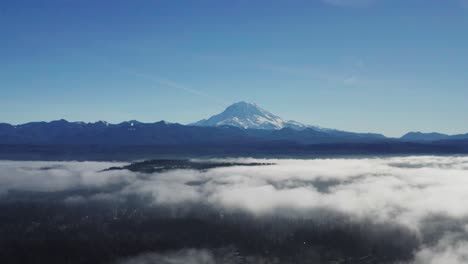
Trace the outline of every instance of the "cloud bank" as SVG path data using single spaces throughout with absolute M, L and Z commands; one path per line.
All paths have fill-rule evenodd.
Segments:
M 83 188 L 97 191 L 62 198 L 65 203 L 84 203 L 98 199 L 123 200 L 130 196 L 141 195 L 149 197 L 148 205 L 172 208 L 206 206 L 225 213 L 242 212 L 258 219 L 273 217 L 303 219 L 313 219 L 323 217 L 319 212 L 332 211 L 357 223 L 369 222 L 382 225 L 390 224 L 404 227 L 417 237 L 420 244 L 414 254 L 413 263 L 466 263 L 468 259 L 468 220 L 468 157 L 448 157 L 422 156 L 412 157 L 346 159 L 278 160 L 238 159 L 228 161 L 274 163 L 278 165 L 251 167 L 245 166 L 212 169 L 207 171 L 175 170 L 157 174 L 144 174 L 125 171 L 101 171 L 106 168 L 123 164 L 96 162 L 22 162 L 0 161 L 0 194 L 7 195 L 12 191 L 56 192 Z M 166 259 L 164 263 L 183 263 L 170 256 L 155 254 L 136 257 L 140 262 L 131 259 L 124 263 L 155 263 L 145 262 L 147 258 Z M 199 263 L 211 263 L 214 259 L 211 252 L 201 251 Z M 178 258 L 195 252 L 187 251 L 177 254 Z

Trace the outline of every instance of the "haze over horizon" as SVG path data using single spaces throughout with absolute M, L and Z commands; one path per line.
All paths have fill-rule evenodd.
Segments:
M 14 124 L 62 119 L 87 122 L 101 120 L 116 123 L 126 120 L 149 122 L 163 120 L 185 124 L 194 122 L 221 112 L 230 104 L 240 101 L 253 102 L 286 120 L 295 120 L 305 124 L 358 132 L 373 132 L 398 137 L 410 131 L 435 132 L 451 134 L 467 133 L 468 91 L 468 39 L 465 34 L 468 23 L 468 2 L 458 0 L 438 1 L 366 0 L 340 1 L 336 0 L 251 2 L 242 0 L 233 2 L 205 1 L 193 2 L 171 1 L 143 1 L 131 2 L 120 0 L 111 2 L 53 0 L 45 2 L 6 0 L 0 8 L 0 32 L 6 41 L 0 42 L 0 121 Z

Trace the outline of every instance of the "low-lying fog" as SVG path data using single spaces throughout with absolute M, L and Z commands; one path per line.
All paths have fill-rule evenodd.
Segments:
M 225 159 L 219 161 L 274 163 L 266 166 L 239 166 L 201 170 L 174 170 L 151 174 L 120 170 L 102 171 L 108 168 L 127 164 L 108 162 L 34 162 L 0 161 L 0 206 L 5 212 L 0 218 L 0 258 L 16 261 L 25 260 L 23 256 L 17 256 L 22 249 L 31 251 L 38 256 L 51 258 L 49 262 L 58 263 L 66 257 L 52 256 L 58 240 L 70 246 L 68 255 L 75 253 L 82 260 L 69 263 L 84 263 L 88 260 L 131 264 L 140 263 L 414 263 L 468 264 L 468 157 L 449 157 L 419 156 L 412 157 L 293 160 Z M 73 243 L 92 243 L 96 241 L 96 247 L 78 246 Z M 41 247 L 29 241 L 41 241 Z M 11 246 L 13 240 L 17 246 Z

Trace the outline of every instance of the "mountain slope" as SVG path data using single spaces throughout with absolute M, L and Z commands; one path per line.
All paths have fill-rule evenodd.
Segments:
M 400 139 L 401 141 L 410 142 L 428 142 L 447 141 L 464 140 L 468 140 L 468 133 L 466 134 L 462 134 L 450 135 L 433 132 L 431 133 L 413 132 L 409 132 L 401 137 Z
M 260 129 L 275 130 L 284 128 L 305 129 L 307 126 L 295 121 L 286 121 L 279 117 L 263 109 L 255 104 L 241 101 L 228 107 L 221 113 L 213 116 L 208 119 L 201 120 L 190 125 L 214 127 L 221 126 L 232 126 L 247 129 Z
M 288 134 L 291 138 L 293 133 L 295 137 L 306 138 L 311 139 L 311 136 L 316 137 L 315 142 L 318 137 L 328 142 L 338 139 L 342 140 L 371 139 L 377 139 L 382 140 L 386 138 L 383 135 L 370 133 L 355 133 L 333 129 L 323 128 L 317 126 L 307 125 L 294 121 L 286 121 L 279 117 L 253 103 L 243 102 L 243 101 L 234 104 L 228 107 L 221 113 L 189 125 L 208 127 L 214 127 L 231 126 L 245 129 L 268 130 L 286 130 L 280 133 L 272 133 L 272 135 L 279 135 Z M 306 130 L 306 133 L 294 133 L 288 129 L 299 131 Z M 256 133 L 261 133 L 257 131 Z
M 403 141 L 413 142 L 424 141 L 435 141 L 448 139 L 451 137 L 448 135 L 434 132 L 432 133 L 413 132 L 409 132 L 401 137 L 400 139 Z

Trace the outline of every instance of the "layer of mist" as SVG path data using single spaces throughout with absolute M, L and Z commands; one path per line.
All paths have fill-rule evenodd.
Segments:
M 468 156 L 411 156 L 384 158 L 313 159 L 307 160 L 285 159 L 210 159 L 210 163 L 233 163 L 237 166 L 216 167 L 200 170 L 187 168 L 139 172 L 125 169 L 128 163 L 106 162 L 0 161 L 0 247 L 0 262 L 5 263 L 36 263 L 38 258 L 45 263 L 120 263 L 124 264 L 167 263 L 398 263 L 414 264 L 468 263 L 468 208 L 465 204 L 468 199 Z M 269 164 L 265 166 L 243 166 L 239 163 L 254 164 Z M 191 163 L 208 162 L 205 160 L 190 160 Z

